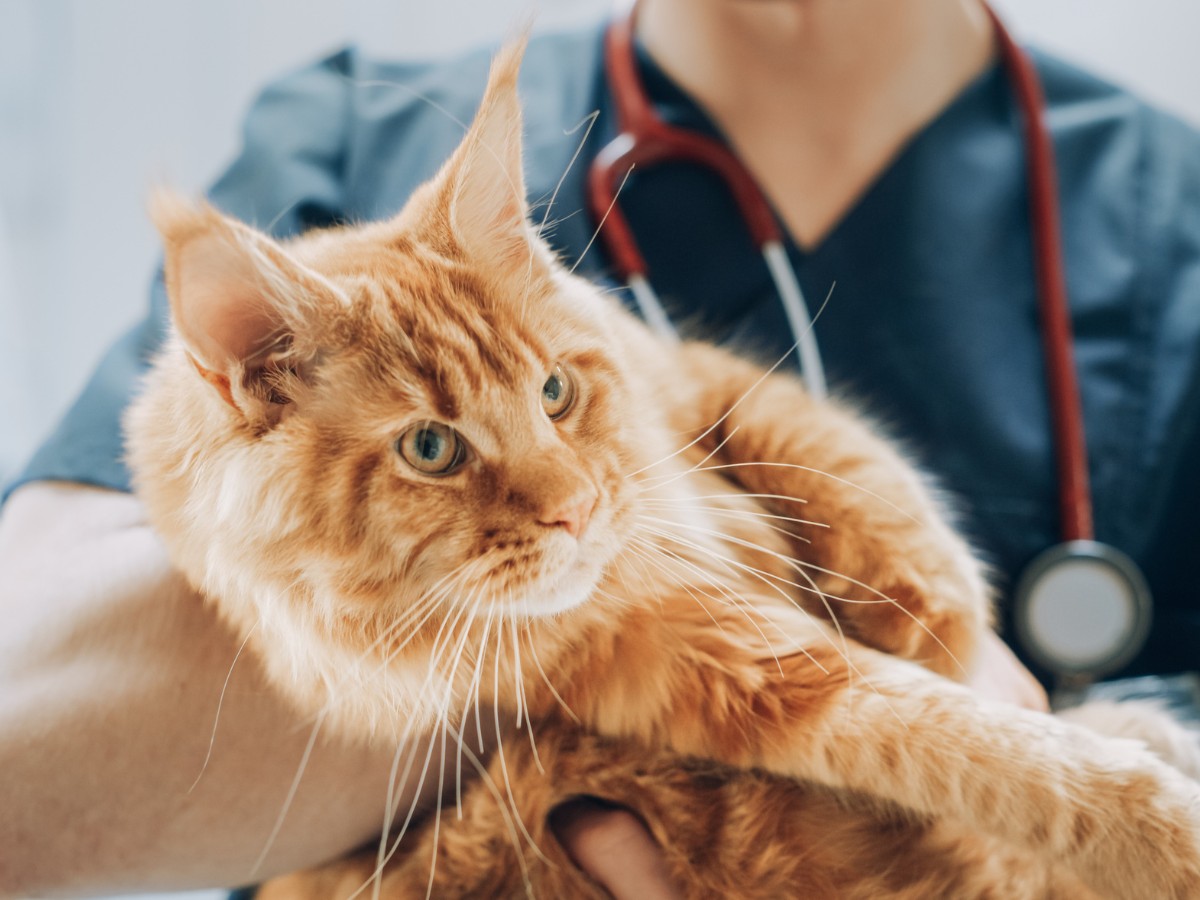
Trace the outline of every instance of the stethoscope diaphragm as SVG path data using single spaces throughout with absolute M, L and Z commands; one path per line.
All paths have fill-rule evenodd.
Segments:
M 1066 681 L 1091 680 L 1115 673 L 1133 660 L 1146 642 L 1153 614 L 1149 588 L 1138 566 L 1126 554 L 1106 544 L 1089 540 L 1074 540 L 1052 546 L 1037 556 L 1022 574 L 1014 596 L 1015 626 L 1020 642 L 1033 661 Z

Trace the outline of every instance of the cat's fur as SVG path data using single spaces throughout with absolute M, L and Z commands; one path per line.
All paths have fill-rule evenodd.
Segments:
M 166 277 L 176 331 L 126 421 L 136 486 L 176 563 L 250 642 L 278 686 L 325 727 L 354 738 L 392 742 L 421 731 L 455 736 L 477 707 L 532 721 L 546 776 L 510 733 L 503 772 L 525 825 L 541 839 L 549 806 L 567 795 L 593 793 L 630 803 L 665 843 L 673 872 L 691 896 L 1039 896 L 1194 897 L 1200 894 L 1200 790 L 1133 742 L 1111 741 L 1049 717 L 985 702 L 958 685 L 989 622 L 984 586 L 976 565 L 912 470 L 852 414 L 809 398 L 798 385 L 702 343 L 665 344 L 554 260 L 525 218 L 516 81 L 519 47 L 498 57 L 480 112 L 459 151 L 392 221 L 307 235 L 281 244 L 204 206 L 160 197 L 154 214 L 166 246 Z M 476 787 L 465 800 L 465 821 L 442 821 L 435 896 L 596 895 L 551 839 L 540 840 L 543 858 L 514 836 L 507 799 Z M 398 439 L 430 421 L 452 426 L 468 448 L 461 465 L 442 477 L 420 474 L 397 450 Z M 352 892 L 374 869 L 374 855 L 275 884 L 275 893 Z M 400 852 L 388 895 L 425 894 L 431 829 Z M 547 415 L 542 386 L 560 364 L 579 393 L 560 419 Z

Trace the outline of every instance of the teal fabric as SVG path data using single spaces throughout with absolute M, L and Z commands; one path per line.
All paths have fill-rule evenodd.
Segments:
M 819 247 L 788 249 L 808 298 L 832 297 L 815 328 L 832 384 L 880 420 L 957 499 L 963 527 L 994 568 L 1002 593 L 1029 559 L 1057 539 L 1057 496 L 1033 284 L 1023 155 L 1017 117 L 1004 74 L 992 68 L 911 141 Z M 1099 538 L 1122 548 L 1144 567 L 1156 597 L 1156 620 L 1148 649 L 1128 672 L 1196 669 L 1200 647 L 1200 598 L 1192 575 L 1200 485 L 1200 134 L 1110 85 L 1039 53 L 1060 171 L 1068 277 Z M 459 140 L 484 85 L 489 54 L 483 51 L 446 64 L 404 65 L 374 62 L 349 49 L 277 82 L 264 92 L 247 119 L 243 152 L 210 194 L 220 208 L 282 236 L 337 222 L 373 219 L 397 211 L 414 187 L 434 172 Z M 724 190 L 706 173 L 681 164 L 634 175 L 621 197 L 668 307 L 708 334 L 774 361 L 793 341 L 769 281 Z M 600 71 L 600 30 L 535 39 L 523 70 L 529 195 L 538 220 L 547 214 L 555 247 L 572 263 L 584 253 L 595 227 L 583 202 L 587 163 L 613 134 L 611 104 Z M 155 281 L 151 317 L 106 356 L 83 395 L 26 470 L 21 480 L 58 478 L 128 489 L 117 419 L 164 328 L 165 297 Z M 644 57 L 642 75 L 664 116 L 686 127 L 717 134 L 700 109 Z M 603 281 L 608 262 L 593 244 L 580 268 Z M 566 170 L 592 110 L 600 112 L 574 168 Z M 545 206 L 565 172 L 552 207 Z

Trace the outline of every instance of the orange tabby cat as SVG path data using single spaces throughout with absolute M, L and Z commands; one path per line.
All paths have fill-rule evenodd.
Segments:
M 394 741 L 421 731 L 456 738 L 480 707 L 532 723 L 546 777 L 510 736 L 502 777 L 514 794 L 500 802 L 481 786 L 466 797 L 463 822 L 442 822 L 435 896 L 598 896 L 551 839 L 535 854 L 515 834 L 510 803 L 537 840 L 555 801 L 590 792 L 631 803 L 665 844 L 674 875 L 689 896 L 1031 896 L 1194 897 L 1200 894 L 1200 789 L 1134 743 L 1109 740 L 1046 716 L 986 703 L 950 680 L 966 672 L 989 619 L 979 570 L 910 467 L 848 412 L 808 398 L 799 385 L 701 343 L 665 344 L 558 263 L 525 219 L 516 77 L 520 48 L 499 55 L 479 115 L 456 154 L 393 220 L 277 242 L 206 207 L 164 197 L 156 204 L 175 330 L 127 421 L 136 486 L 176 563 L 251 643 L 279 687 L 323 725 L 349 737 Z M 375 854 L 274 884 L 274 894 L 351 893 L 374 872 Z M 386 883 L 389 896 L 425 895 L 429 853 L 408 853 Z

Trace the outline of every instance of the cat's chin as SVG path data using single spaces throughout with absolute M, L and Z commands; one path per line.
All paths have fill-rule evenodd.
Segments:
M 501 607 L 509 616 L 519 619 L 545 618 L 568 612 L 586 603 L 593 595 L 599 583 L 603 567 L 596 565 L 581 565 L 573 568 L 567 575 L 556 579 L 550 584 L 536 586 L 522 596 L 510 599 Z

